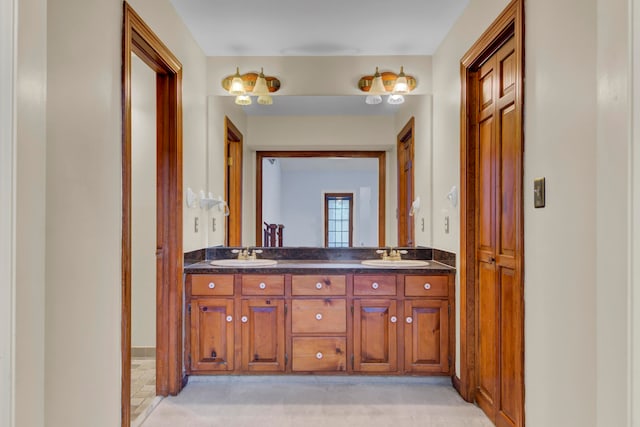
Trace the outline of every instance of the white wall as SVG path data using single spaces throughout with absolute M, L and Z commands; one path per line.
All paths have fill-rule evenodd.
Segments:
M 120 423 L 121 357 L 120 353 L 121 299 L 121 80 L 122 2 L 118 0 L 91 2 L 80 0 L 48 0 L 47 5 L 47 67 L 46 233 L 45 384 L 45 418 L 47 427 L 113 427 Z M 31 252 L 29 262 L 40 257 Z M 20 352 L 20 357 L 30 357 L 30 352 Z M 31 405 L 33 414 L 42 413 Z
M 432 110 L 433 96 L 407 96 L 401 110 L 396 114 L 395 123 L 395 134 L 399 134 L 412 116 L 415 120 L 414 127 L 414 201 L 418 196 L 421 200 L 419 212 L 413 217 L 415 223 L 415 242 L 417 246 L 432 247 L 432 200 L 433 192 L 432 173 L 433 169 L 432 154 L 433 150 L 432 141 Z M 392 193 L 397 200 L 397 189 Z M 397 163 L 397 153 L 393 160 Z
M 47 24 L 46 20 L 47 3 L 42 0 L 21 0 L 18 5 L 18 33 L 17 46 L 16 95 L 16 213 L 15 222 L 16 242 L 15 345 L 15 426 L 44 426 L 45 384 L 45 294 L 49 290 L 45 288 L 45 214 L 49 211 L 45 205 L 46 171 L 46 116 L 47 82 Z
M 247 170 L 251 165 L 247 162 L 248 152 L 246 145 L 247 120 L 243 111 L 234 104 L 232 97 L 207 96 L 207 127 L 207 151 L 208 171 L 207 175 L 208 191 L 212 192 L 215 197 L 220 196 L 224 198 L 225 190 L 224 186 L 225 162 L 224 154 L 225 138 L 225 116 L 229 118 L 232 122 L 243 135 L 244 140 L 243 144 L 244 150 L 243 181 L 246 188 L 252 176 Z M 224 211 L 215 207 L 208 211 L 207 227 L 208 231 L 208 246 L 224 245 L 225 239 L 225 222 Z M 250 244 L 246 238 L 248 234 L 253 241 L 253 230 L 246 222 L 246 217 L 243 217 L 243 241 Z M 245 188 L 245 197 L 243 201 L 243 211 L 251 210 L 254 204 L 247 206 L 247 201 L 251 201 Z M 212 230 L 212 219 L 216 220 L 216 231 Z
M 15 37 L 14 12 L 17 4 L 12 0 L 1 0 L 0 5 L 0 26 L 3 30 L 0 34 L 0 203 L 3 207 L 0 211 L 0 279 L 0 425 L 13 427 L 14 407 L 14 345 L 15 322 L 14 316 L 15 304 L 15 204 L 14 200 L 15 172 L 14 167 L 16 146 L 14 117 L 15 113 L 14 75 L 15 57 L 14 41 Z
M 596 212 L 597 242 L 596 327 L 597 337 L 597 426 L 617 425 L 630 426 L 630 410 L 629 389 L 631 373 L 630 364 L 631 348 L 630 301 L 632 296 L 630 274 L 632 224 L 630 219 L 632 205 L 631 184 L 633 168 L 632 159 L 632 102 L 631 3 L 625 0 L 597 0 L 597 161 L 596 165 L 597 193 Z
M 331 172 L 321 171 L 282 171 L 281 189 L 282 205 L 282 222 L 285 226 L 283 245 L 288 246 L 303 246 L 324 247 L 324 193 L 354 193 L 353 208 L 353 246 L 377 246 L 377 240 L 378 172 L 374 171 L 335 171 Z M 366 187 L 371 189 L 371 196 L 366 206 L 360 196 L 360 187 Z M 365 212 L 369 212 L 371 220 L 366 225 L 361 222 L 361 217 Z
M 281 207 L 282 209 L 281 192 L 282 185 L 280 159 L 263 159 L 262 170 L 262 180 L 263 194 L 262 211 L 263 221 L 272 224 L 282 224 Z M 269 160 L 273 160 L 272 164 Z
M 630 213 L 631 223 L 630 268 L 631 290 L 631 302 L 630 323 L 631 327 L 630 376 L 631 381 L 629 405 L 631 409 L 631 426 L 640 427 L 640 74 L 637 70 L 640 70 L 640 0 L 632 0 L 632 23 L 631 27 L 632 39 L 632 93 L 631 118 L 633 122 L 631 146 L 631 209 Z
M 183 106 L 183 188 L 191 187 L 197 194 L 201 188 L 206 190 L 207 178 L 207 111 L 206 95 L 208 90 L 206 79 L 206 57 L 189 32 L 171 4 L 169 0 L 130 0 L 131 5 L 182 64 L 183 70 L 182 102 Z M 208 242 L 207 212 L 199 208 L 188 209 L 185 202 L 183 213 L 183 239 L 185 252 L 206 247 Z M 194 230 L 194 222 L 197 217 L 200 225 L 197 233 Z
M 460 73 L 460 59 L 506 6 L 508 0 L 471 0 L 468 6 L 445 38 L 433 57 L 433 129 L 432 152 L 432 186 L 430 200 L 432 204 L 431 212 L 432 228 L 432 246 L 459 254 L 459 234 L 460 222 L 459 207 L 452 208 L 446 196 L 454 184 L 460 189 L 460 102 L 461 96 Z M 459 314 L 460 300 L 459 274 L 456 276 L 456 373 L 460 371 L 459 333 L 460 329 Z M 445 234 L 443 224 L 445 215 L 450 215 L 450 234 Z M 425 187 L 416 183 L 416 192 L 423 192 Z
M 207 86 L 207 93 L 215 95 L 227 95 L 220 83 L 227 76 L 234 74 L 238 65 L 241 74 L 249 72 L 259 72 L 263 66 L 265 75 L 277 77 L 281 83 L 281 88 L 275 95 L 363 95 L 357 85 L 360 78 L 365 75 L 373 75 L 377 66 L 381 72 L 388 71 L 399 73 L 400 66 L 404 66 L 405 73 L 416 78 L 417 84 L 416 89 L 411 93 L 418 95 L 431 93 L 431 57 L 426 56 L 328 56 L 310 57 L 282 56 L 272 57 L 208 57 Z
M 531 425 L 596 425 L 596 355 L 597 351 L 596 332 L 596 243 L 596 183 L 597 80 L 596 75 L 596 1 L 573 0 L 560 3 L 550 0 L 527 3 L 526 14 L 525 160 L 524 164 L 525 228 L 525 368 L 527 422 Z M 533 209 L 531 188 L 534 177 L 546 177 L 546 208 Z
M 157 212 L 156 193 L 157 153 L 156 122 L 156 73 L 138 57 L 132 53 L 131 91 L 132 143 L 131 151 L 132 161 L 131 183 L 132 189 L 131 286 L 131 347 L 155 347 L 156 337 L 156 255 L 157 241 L 156 218 Z

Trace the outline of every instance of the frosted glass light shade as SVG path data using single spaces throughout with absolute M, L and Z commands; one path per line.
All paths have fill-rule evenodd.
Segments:
M 404 96 L 399 94 L 392 94 L 388 97 L 387 101 L 389 104 L 396 105 L 404 103 Z
M 269 95 L 259 95 L 257 99 L 257 103 L 263 105 L 271 105 L 273 104 L 273 100 L 271 96 Z
M 402 66 L 401 69 L 400 73 L 397 78 L 396 81 L 393 91 L 394 94 L 407 94 L 409 93 L 409 89 L 408 82 L 403 70 Z
M 243 95 L 246 93 L 243 82 L 239 73 L 239 69 L 237 66 L 237 70 L 235 75 L 232 80 L 229 90 L 229 94 L 234 95 Z
M 380 104 L 382 101 L 382 97 L 379 95 L 368 95 L 365 100 L 365 103 L 369 105 L 373 105 Z
M 262 71 L 261 72 L 256 80 L 256 83 L 253 90 L 253 95 L 260 96 L 266 95 L 267 97 L 269 94 L 269 90 L 266 81 L 265 77 Z
M 240 96 L 236 96 L 235 103 L 235 104 L 240 105 L 251 105 L 252 101 L 250 96 L 246 95 L 238 95 Z
M 371 87 L 369 90 L 369 94 L 372 95 L 381 95 L 386 93 L 386 90 L 383 83 L 382 78 L 379 72 L 377 67 L 376 66 L 376 71 L 373 78 Z

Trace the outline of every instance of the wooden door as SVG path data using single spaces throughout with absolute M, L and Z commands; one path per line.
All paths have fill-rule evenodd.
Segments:
M 423 299 L 419 300 L 406 300 L 404 308 L 405 336 L 405 372 L 413 372 L 450 373 L 451 369 L 451 360 L 449 356 L 449 308 L 448 301 L 435 299 L 431 300 Z
M 414 156 L 414 119 L 413 116 L 398 135 L 397 140 L 398 178 L 398 246 L 403 247 L 411 247 L 415 245 L 415 237 L 413 216 L 410 215 L 412 202 L 414 197 L 414 174 L 413 170 Z
M 242 300 L 242 315 L 241 319 L 242 329 L 242 369 L 249 371 L 285 371 L 285 304 L 283 299 L 264 299 L 256 298 Z
M 233 299 L 213 299 L 205 299 L 193 300 L 190 309 L 191 340 L 190 341 L 191 349 L 189 366 L 191 371 L 232 371 L 234 367 L 234 327 L 233 310 L 234 304 Z
M 225 196 L 229 209 L 229 214 L 226 218 L 225 225 L 225 238 L 227 246 L 242 246 L 242 209 L 243 187 L 243 136 L 233 123 L 225 116 Z
M 522 418 L 523 386 L 522 382 L 523 312 L 521 304 L 523 295 L 521 281 L 515 279 L 518 275 L 518 205 L 520 201 L 517 187 L 521 182 L 520 158 L 521 154 L 515 105 L 516 71 L 515 42 L 513 36 L 484 63 L 476 74 L 478 99 L 477 105 L 476 196 L 477 217 L 476 242 L 477 281 L 476 296 L 477 329 L 476 334 L 476 399 L 479 405 L 498 426 L 517 426 Z
M 354 347 L 354 371 L 371 372 L 397 372 L 397 350 L 398 346 L 397 335 L 397 313 L 395 300 L 354 300 L 354 327 L 353 331 Z

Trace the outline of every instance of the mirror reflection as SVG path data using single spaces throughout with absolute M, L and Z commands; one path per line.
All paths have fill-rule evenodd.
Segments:
M 323 247 L 377 246 L 378 242 L 378 158 L 356 158 L 334 157 L 325 158 L 265 157 L 262 161 L 262 220 L 265 226 L 263 246 L 300 246 Z M 274 223 L 277 227 L 278 234 L 275 243 L 271 238 L 270 231 Z

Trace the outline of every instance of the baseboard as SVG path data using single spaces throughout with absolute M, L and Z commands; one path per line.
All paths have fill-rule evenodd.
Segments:
M 133 358 L 137 357 L 142 358 L 155 358 L 156 356 L 156 348 L 154 347 L 132 347 L 131 350 L 131 357 Z
M 452 378 L 452 383 L 455 390 L 461 395 L 462 395 L 461 388 L 461 382 L 460 378 L 456 375 L 453 375 Z

